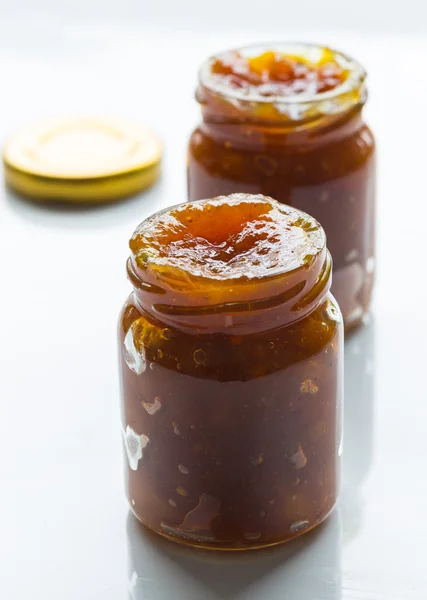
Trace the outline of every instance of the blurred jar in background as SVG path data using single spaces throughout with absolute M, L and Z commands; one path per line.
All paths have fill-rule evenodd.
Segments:
M 375 143 L 371 130 L 363 121 L 362 110 L 367 98 L 365 83 L 366 73 L 358 63 L 339 52 L 313 45 L 282 44 L 249 47 L 220 54 L 207 60 L 201 68 L 196 98 L 201 105 L 203 120 L 190 137 L 188 162 L 188 193 L 190 201 L 234 192 L 261 193 L 309 213 L 319 221 L 325 230 L 334 265 L 332 292 L 339 303 L 347 330 L 359 324 L 369 309 L 374 279 L 375 181 Z

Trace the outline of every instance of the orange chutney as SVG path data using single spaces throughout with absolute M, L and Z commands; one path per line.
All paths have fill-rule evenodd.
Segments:
M 130 242 L 131 255 L 126 266 L 134 289 L 122 311 L 119 324 L 123 437 L 127 459 L 127 494 L 132 510 L 141 522 L 156 532 L 175 541 L 213 549 L 242 550 L 278 544 L 311 529 L 326 518 L 335 505 L 338 495 L 341 436 L 342 317 L 330 292 L 331 262 L 322 228 L 311 216 L 263 196 L 237 194 L 198 202 L 182 204 L 160 212 L 145 220 L 136 230 Z
M 347 330 L 359 324 L 369 309 L 374 279 L 375 177 L 375 145 L 372 132 L 362 119 L 362 110 L 366 100 L 365 72 L 359 64 L 339 52 L 311 45 L 283 44 L 279 45 L 251 47 L 223 53 L 209 59 L 200 70 L 197 98 L 201 106 L 203 119 L 190 138 L 188 161 L 188 195 L 190 201 L 221 194 L 239 192 L 264 194 L 309 213 L 319 221 L 325 230 L 334 265 L 332 292 L 340 305 Z

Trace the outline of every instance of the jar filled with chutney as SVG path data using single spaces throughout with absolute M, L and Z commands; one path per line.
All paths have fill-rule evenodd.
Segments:
M 122 427 L 126 461 L 126 486 L 130 507 L 139 520 L 151 530 L 180 543 L 220 550 L 243 550 L 278 544 L 312 529 L 328 516 L 336 504 L 339 486 L 342 408 L 343 324 L 340 311 L 330 292 L 331 260 L 322 226 L 311 216 L 261 195 L 234 195 L 178 205 L 159 212 L 142 222 L 131 238 L 127 272 L 134 289 L 120 314 L 119 335 L 122 403 Z
M 190 201 L 235 192 L 260 193 L 307 212 L 318 220 L 325 230 L 334 268 L 332 291 L 341 308 L 347 330 L 361 323 L 370 306 L 374 278 L 375 190 L 375 144 L 373 134 L 363 119 L 362 111 L 367 97 L 364 69 L 357 62 L 340 52 L 311 44 L 273 44 L 248 47 L 219 54 L 207 60 L 201 69 L 196 97 L 201 107 L 203 120 L 190 137 L 188 159 L 188 193 Z

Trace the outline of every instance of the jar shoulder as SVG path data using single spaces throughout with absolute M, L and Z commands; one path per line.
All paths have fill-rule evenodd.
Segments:
M 297 136 L 290 134 L 269 134 L 268 130 L 252 129 L 246 124 L 236 124 L 231 127 L 212 125 L 207 126 L 203 121 L 191 133 L 188 146 L 189 152 L 189 158 L 202 158 L 207 156 L 214 160 L 216 153 L 222 160 L 226 155 L 237 154 L 245 155 L 257 154 L 263 151 L 285 157 L 289 160 L 293 155 L 309 157 L 319 152 L 332 151 L 342 154 L 342 152 L 352 152 L 354 159 L 361 156 L 367 159 L 374 155 L 376 150 L 376 142 L 374 132 L 364 120 L 360 120 L 357 127 L 352 128 L 349 132 L 329 132 L 313 135 L 307 130 L 306 134 L 301 133 Z
M 267 375 L 310 360 L 314 357 L 331 352 L 329 356 L 333 362 L 339 360 L 342 345 L 343 325 L 341 313 L 335 300 L 329 293 L 322 304 L 304 318 L 282 327 L 275 328 L 274 323 L 264 331 L 240 335 L 234 329 L 232 333 L 210 333 L 204 330 L 184 331 L 169 326 L 144 314 L 137 305 L 132 295 L 127 300 L 121 312 L 119 324 L 119 342 L 145 352 L 149 360 L 160 362 L 166 368 L 193 376 L 217 380 L 249 380 L 263 375 Z

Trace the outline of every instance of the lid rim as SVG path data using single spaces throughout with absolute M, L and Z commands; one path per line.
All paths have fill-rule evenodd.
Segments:
M 161 173 L 161 164 L 159 163 L 149 169 L 133 172 L 123 176 L 114 176 L 97 181 L 98 185 L 94 185 L 89 181 L 83 180 L 67 181 L 59 179 L 44 179 L 5 166 L 5 182 L 14 191 L 24 197 L 42 203 L 47 202 L 74 205 L 95 205 L 111 203 L 137 194 L 144 191 L 156 183 Z
M 19 173 L 48 181 L 75 182 L 84 182 L 97 181 L 115 177 L 125 176 L 134 173 L 138 173 L 155 167 L 161 162 L 161 153 L 154 159 L 148 163 L 128 169 L 107 172 L 100 174 L 87 176 L 81 175 L 72 176 L 68 175 L 54 175 L 48 174 L 42 171 L 32 170 L 20 167 L 15 164 L 6 157 L 4 152 L 2 157 L 4 166 Z

